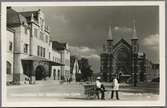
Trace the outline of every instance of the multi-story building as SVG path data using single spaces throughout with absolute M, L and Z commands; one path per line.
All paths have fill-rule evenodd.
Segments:
M 113 44 L 112 34 L 111 27 L 109 27 L 109 29 L 108 38 L 106 42 L 103 46 L 103 51 L 101 54 L 101 65 L 100 69 L 102 74 L 102 77 L 104 81 L 112 81 L 112 77 L 116 75 L 118 78 L 120 82 L 134 82 L 135 86 L 137 82 L 142 82 L 146 80 L 147 79 L 146 76 L 148 70 L 147 69 L 145 66 L 146 62 L 145 57 L 146 56 L 145 53 L 141 52 L 139 52 L 139 47 L 138 38 L 136 32 L 135 25 L 134 23 L 133 33 L 131 41 L 131 44 L 130 44 L 125 40 L 123 38 L 115 44 Z
M 66 80 L 70 78 L 70 52 L 69 48 L 68 43 L 61 43 L 57 41 L 52 41 L 52 48 L 59 52 L 60 56 L 61 60 L 60 58 L 62 64 L 63 64 L 65 65 L 60 67 L 61 71 L 60 79 L 62 80 Z
M 26 18 L 24 17 L 19 13 L 15 11 L 9 7 L 8 6 L 7 13 L 7 26 L 11 28 L 15 31 L 14 42 L 14 59 L 13 68 L 14 66 L 13 73 L 13 79 L 15 82 L 19 82 L 24 80 L 25 74 L 23 72 L 22 59 L 28 57 L 30 53 L 30 49 L 29 51 L 30 45 L 30 27 L 28 25 Z
M 40 80 L 48 78 L 52 76 L 55 70 L 51 68 L 56 66 L 60 69 L 58 69 L 58 73 L 61 73 L 61 77 L 65 77 L 65 75 L 69 73 L 63 71 L 70 71 L 69 66 L 70 54 L 67 43 L 63 44 L 64 45 L 64 49 L 58 51 L 53 48 L 52 46 L 52 42 L 50 42 L 50 33 L 49 28 L 47 25 L 46 26 L 44 13 L 40 10 L 34 11 L 21 12 L 17 12 L 10 7 L 8 7 L 7 10 L 7 26 L 13 29 L 15 33 L 14 40 L 14 52 L 13 57 L 14 55 L 14 59 L 13 68 L 14 66 L 13 73 L 13 80 L 14 82 L 19 84 L 25 82 L 25 80 L 29 80 L 31 84 L 32 83 L 35 83 L 36 80 Z

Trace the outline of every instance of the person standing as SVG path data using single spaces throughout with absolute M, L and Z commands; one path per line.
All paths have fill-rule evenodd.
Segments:
M 119 88 L 119 84 L 116 76 L 114 76 L 113 83 L 113 87 L 111 95 L 111 99 L 113 99 L 114 95 L 114 91 L 116 94 L 116 99 L 119 100 L 119 96 L 118 92 Z
M 104 96 L 105 88 L 103 84 L 102 84 L 100 80 L 102 79 L 99 77 L 97 77 L 96 82 L 96 94 L 98 99 L 104 99 L 105 95 Z M 99 95 L 100 95 L 100 96 L 99 97 Z

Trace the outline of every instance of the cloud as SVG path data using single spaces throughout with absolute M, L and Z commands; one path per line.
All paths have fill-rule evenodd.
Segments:
M 97 53 L 96 49 L 91 48 L 84 46 L 79 46 L 81 47 L 75 46 L 70 46 L 71 54 L 72 55 L 74 55 L 78 57 L 79 58 L 84 57 L 88 59 L 90 64 L 91 65 L 94 72 L 99 72 L 99 71 L 100 67 L 99 69 L 100 63 L 100 57 Z
M 142 41 L 141 39 L 141 44 L 142 46 L 140 47 L 144 47 L 143 48 L 147 54 L 147 58 L 151 60 L 155 63 L 159 63 L 159 34 L 150 34 L 152 35 L 145 36 L 145 39 L 144 37 Z
M 115 26 L 113 30 L 119 32 L 132 32 L 134 30 L 132 28 L 124 27 Z
M 59 23 L 64 24 L 68 23 L 68 21 L 65 15 L 64 14 L 56 13 L 51 17 L 56 23 Z
M 150 35 L 145 37 L 142 41 L 142 45 L 153 51 L 157 51 L 158 53 L 159 49 L 159 34 L 152 34 Z
M 96 57 L 97 58 L 98 57 L 96 49 L 91 48 L 84 46 L 79 46 L 81 47 L 75 46 L 70 46 L 70 49 L 72 54 L 77 56 L 80 57 L 85 57 L 90 58 L 91 57 L 95 58 Z

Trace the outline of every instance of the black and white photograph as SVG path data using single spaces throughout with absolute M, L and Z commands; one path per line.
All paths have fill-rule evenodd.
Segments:
M 126 2 L 69 2 L 6 2 L 2 3 L 1 15 L 2 53 L 2 77 L 3 105 L 6 106 L 161 106 L 165 105 L 165 28 L 164 1 L 144 2 L 137 1 L 135 2 L 126 1 Z

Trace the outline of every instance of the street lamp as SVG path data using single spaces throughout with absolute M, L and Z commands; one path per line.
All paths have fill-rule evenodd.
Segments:
M 134 53 L 134 65 L 133 69 L 134 75 L 134 87 L 138 86 L 137 85 L 137 55 L 138 54 Z

